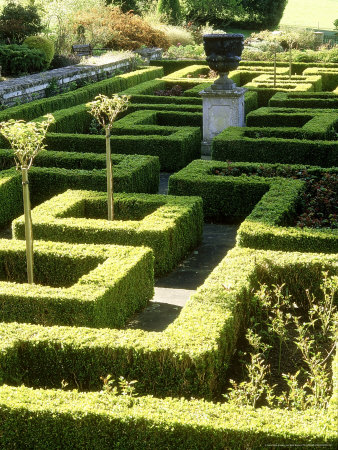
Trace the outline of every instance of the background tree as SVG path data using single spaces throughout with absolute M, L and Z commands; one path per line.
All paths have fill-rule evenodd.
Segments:
M 223 28 L 230 23 L 234 21 L 236 16 L 240 16 L 243 12 L 242 4 L 242 0 L 181 0 L 182 7 L 187 20 L 193 21 L 202 24 L 210 23 L 211 24 L 220 26 Z
M 157 5 L 157 9 L 158 13 L 166 17 L 167 20 L 169 24 L 177 25 L 180 21 L 181 17 L 181 9 L 179 0 L 159 0 Z
M 33 237 L 29 186 L 28 175 L 28 171 L 32 165 L 35 157 L 45 146 L 43 143 L 49 125 L 54 121 L 54 117 L 50 114 L 46 114 L 46 121 L 38 122 L 26 122 L 22 120 L 15 121 L 13 119 L 7 122 L 0 122 L 0 132 L 9 141 L 14 152 L 14 156 L 17 168 L 21 170 L 22 176 L 25 228 L 26 247 L 27 273 L 28 283 L 34 284 L 33 267 Z
M 105 129 L 106 141 L 106 156 L 107 178 L 108 211 L 108 220 L 114 220 L 114 209 L 113 186 L 113 171 L 111 155 L 110 133 L 114 122 L 119 113 L 123 112 L 127 109 L 130 97 L 125 95 L 119 97 L 116 93 L 110 98 L 101 94 L 96 97 L 94 101 L 86 104 L 86 106 L 90 108 L 89 112 L 99 123 Z
M 23 6 L 19 4 L 15 4 L 14 2 L 10 2 L 4 7 L 0 17 L 0 39 L 8 42 L 6 43 L 14 43 L 21 44 L 26 37 L 40 33 L 43 29 L 37 7 L 33 5 Z

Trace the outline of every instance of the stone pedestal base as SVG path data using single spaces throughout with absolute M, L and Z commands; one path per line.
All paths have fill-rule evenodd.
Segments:
M 237 126 L 241 127 L 245 126 L 244 101 L 244 94 L 247 90 L 243 88 L 236 87 L 231 90 L 209 90 L 207 89 L 200 92 L 203 103 L 203 131 L 202 154 L 210 154 L 212 139 L 225 129 L 231 126 Z

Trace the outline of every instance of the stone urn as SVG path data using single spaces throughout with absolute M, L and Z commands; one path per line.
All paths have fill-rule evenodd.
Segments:
M 203 36 L 203 43 L 207 62 L 210 68 L 218 73 L 219 77 L 211 87 L 212 90 L 233 90 L 237 85 L 228 78 L 229 71 L 236 70 L 241 60 L 241 56 L 244 46 L 244 35 L 240 34 L 207 34 Z

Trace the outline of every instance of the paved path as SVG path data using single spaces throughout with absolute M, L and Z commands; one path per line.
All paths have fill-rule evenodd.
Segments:
M 238 225 L 205 224 L 203 230 L 203 237 L 201 245 L 194 251 L 172 272 L 166 276 L 156 280 L 155 285 L 155 295 L 146 308 L 132 318 L 127 325 L 127 328 L 140 329 L 148 331 L 163 331 L 179 314 L 188 299 L 203 282 L 214 268 L 224 257 L 228 250 L 234 247 Z M 160 178 L 159 194 L 167 194 L 169 173 L 161 173 Z
M 172 272 L 168 275 L 156 280 L 155 285 L 155 295 L 146 308 L 141 312 L 135 315 L 128 324 L 127 328 L 142 329 L 148 331 L 163 331 L 179 314 L 182 308 L 188 299 L 203 282 L 214 268 L 224 257 L 228 250 L 234 247 L 238 225 L 205 224 L 203 231 L 203 239 L 201 245 L 194 251 Z

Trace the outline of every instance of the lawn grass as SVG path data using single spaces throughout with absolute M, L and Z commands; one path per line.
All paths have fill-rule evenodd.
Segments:
M 279 25 L 288 25 L 306 27 L 310 28 L 329 29 L 329 30 L 334 28 L 333 21 L 338 18 L 338 14 L 337 7 L 338 7 L 337 0 L 321 0 L 319 3 L 318 0 L 288 0 L 288 2 Z

